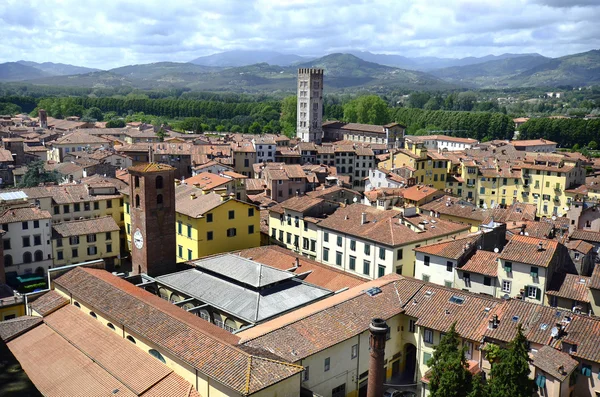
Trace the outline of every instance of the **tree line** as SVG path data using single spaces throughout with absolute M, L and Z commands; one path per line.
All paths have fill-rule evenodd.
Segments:
M 593 149 L 597 147 L 597 143 L 600 136 L 600 118 L 596 119 L 591 119 L 539 118 L 533 118 L 519 127 L 519 139 L 533 139 L 542 138 L 557 142 L 559 147 L 568 148 L 579 146 L 583 147 L 587 146 Z M 593 147 L 590 146 L 591 142 Z

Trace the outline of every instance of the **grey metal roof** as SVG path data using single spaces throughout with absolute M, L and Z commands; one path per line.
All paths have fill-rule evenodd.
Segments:
M 28 198 L 28 197 L 26 193 L 22 191 L 14 191 L 10 192 L 0 193 L 0 199 L 3 200 L 14 200 Z
M 295 275 L 287 271 L 274 268 L 265 265 L 237 255 L 226 254 L 200 259 L 192 262 L 195 267 L 213 272 L 238 281 L 242 283 L 256 288 L 260 288 L 289 279 L 294 278 Z
M 213 306 L 238 318 L 251 323 L 257 323 L 327 296 L 332 295 L 332 291 L 306 283 L 298 279 L 290 279 L 276 285 L 258 290 L 242 286 L 197 269 L 192 269 L 161 276 L 156 278 L 158 285 L 162 284 L 185 295 L 195 298 L 199 301 Z

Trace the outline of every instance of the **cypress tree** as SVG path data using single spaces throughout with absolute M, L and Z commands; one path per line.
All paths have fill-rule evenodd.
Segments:
M 459 335 L 455 329 L 455 324 L 452 324 L 450 330 L 441 340 L 438 346 L 435 347 L 433 355 L 427 364 L 430 366 L 429 385 L 431 397 L 466 397 L 470 389 L 471 379 L 471 374 L 468 370 L 468 366 L 464 352 L 464 348 L 460 348 L 460 340 Z

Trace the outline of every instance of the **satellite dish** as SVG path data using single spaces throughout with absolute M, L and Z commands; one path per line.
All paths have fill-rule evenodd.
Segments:
M 510 299 L 509 295 L 508 294 L 504 294 L 506 295 L 503 295 L 502 299 L 506 300 Z
M 529 233 L 527 232 L 524 233 L 525 236 L 529 236 Z
M 551 330 L 551 336 L 552 338 L 556 338 L 558 336 L 559 332 L 558 328 L 557 327 L 553 327 Z
M 496 247 L 495 249 L 494 247 L 494 252 L 497 253 L 499 253 L 499 249 Z
M 355 196 L 353 200 L 353 201 L 355 204 L 358 200 L 356 196 Z

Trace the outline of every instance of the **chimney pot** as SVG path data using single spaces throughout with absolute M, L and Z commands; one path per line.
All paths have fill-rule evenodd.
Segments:
M 386 321 L 380 318 L 373 318 L 369 327 L 370 333 L 370 342 L 369 340 L 370 350 L 369 373 L 367 389 L 367 397 L 381 397 L 383 394 L 383 386 L 385 379 L 384 361 L 386 338 L 388 327 Z
M 361 225 L 363 225 L 367 223 L 367 213 L 365 212 L 364 211 L 361 215 Z

